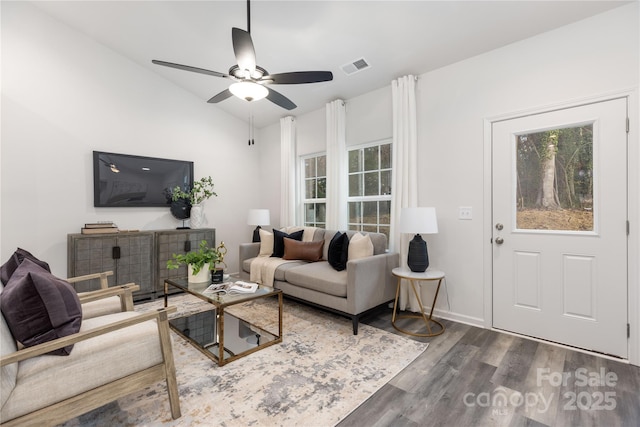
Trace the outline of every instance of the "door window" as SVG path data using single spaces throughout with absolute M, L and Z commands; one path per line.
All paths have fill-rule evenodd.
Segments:
M 593 141 L 593 123 L 572 127 L 566 127 L 525 134 L 516 135 L 516 166 L 517 184 L 515 190 L 516 228 L 528 230 L 594 231 L 594 199 L 593 184 L 594 180 Z

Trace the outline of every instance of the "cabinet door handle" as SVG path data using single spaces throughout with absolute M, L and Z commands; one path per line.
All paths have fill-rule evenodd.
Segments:
M 115 259 L 120 259 L 121 255 L 120 248 L 119 246 L 116 246 L 112 247 L 112 258 Z

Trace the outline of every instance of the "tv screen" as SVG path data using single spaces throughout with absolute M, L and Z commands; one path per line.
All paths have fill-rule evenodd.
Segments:
M 94 186 L 94 207 L 168 207 L 171 203 L 171 190 L 177 186 L 181 187 L 186 190 L 193 187 L 193 162 L 104 152 L 93 151 Z

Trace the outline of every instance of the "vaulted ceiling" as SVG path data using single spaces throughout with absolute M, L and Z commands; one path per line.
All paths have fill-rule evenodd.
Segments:
M 233 97 L 215 105 L 205 103 L 209 98 L 228 87 L 231 82 L 226 79 L 153 65 L 150 60 L 157 59 L 226 73 L 236 62 L 232 48 L 231 27 L 247 28 L 246 1 L 151 1 L 46 1 L 34 3 L 45 12 L 191 93 L 202 100 L 203 108 L 220 108 L 245 121 L 252 112 L 257 127 L 277 122 L 280 117 L 303 114 L 323 107 L 325 103 L 337 98 L 347 99 L 389 85 L 392 79 L 408 74 L 421 74 L 568 24 L 628 3 L 619 1 L 290 1 L 254 0 L 251 4 L 251 32 L 259 65 L 272 73 L 313 70 L 333 71 L 334 81 L 311 84 L 270 86 L 295 102 L 299 107 L 289 112 L 265 100 L 249 102 Z M 371 67 L 350 75 L 345 74 L 341 67 L 363 57 Z

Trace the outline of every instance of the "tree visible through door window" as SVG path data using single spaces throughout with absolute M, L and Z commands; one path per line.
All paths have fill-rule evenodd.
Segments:
M 593 124 L 587 124 L 574 127 L 555 129 L 516 136 L 517 176 L 516 201 L 517 206 L 516 223 L 517 229 L 592 231 L 594 227 L 593 178 Z
M 326 155 L 320 155 L 318 156 L 303 158 L 304 182 L 304 196 L 303 200 L 304 216 L 304 225 L 322 228 L 326 228 Z
M 349 181 L 348 214 L 349 229 L 354 230 L 372 232 L 379 232 L 387 235 L 388 240 L 390 231 L 391 193 L 392 147 L 391 143 L 383 143 L 350 150 L 348 154 L 348 177 Z

